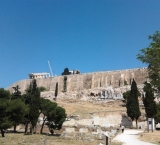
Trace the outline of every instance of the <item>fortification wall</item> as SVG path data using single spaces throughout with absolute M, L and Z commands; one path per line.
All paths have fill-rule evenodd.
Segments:
M 132 83 L 133 78 L 134 78 L 137 84 L 141 84 L 145 82 L 147 79 L 148 74 L 147 69 L 148 68 L 139 68 L 137 69 L 120 70 L 112 71 L 107 71 L 88 73 L 84 74 L 80 74 L 68 75 L 67 78 L 67 92 L 74 91 L 79 91 L 85 89 L 91 89 L 99 87 L 106 87 L 112 85 L 113 88 L 116 88 L 120 86 L 124 86 L 126 82 L 128 85 Z M 64 87 L 64 76 L 56 76 L 58 77 L 40 78 L 37 79 L 36 78 L 38 87 L 42 86 L 46 88 L 47 90 L 51 91 L 55 91 L 56 82 L 58 82 L 58 91 L 60 92 L 64 90 L 63 85 Z M 25 79 L 27 80 L 22 80 L 15 83 L 8 87 L 7 90 L 9 90 L 11 92 L 14 90 L 11 88 L 17 85 L 20 87 L 20 90 L 23 94 L 28 87 L 31 81 L 31 79 Z

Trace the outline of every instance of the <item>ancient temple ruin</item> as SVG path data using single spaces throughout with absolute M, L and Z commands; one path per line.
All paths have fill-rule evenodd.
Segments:
M 29 78 L 32 79 L 42 78 L 46 78 L 50 77 L 50 73 L 45 73 L 47 72 L 43 73 L 31 73 L 29 74 Z

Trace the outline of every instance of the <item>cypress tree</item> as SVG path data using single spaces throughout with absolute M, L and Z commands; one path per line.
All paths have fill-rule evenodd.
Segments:
M 130 96 L 128 96 L 126 107 L 127 109 L 127 114 L 132 120 L 132 122 L 135 118 L 136 122 L 136 127 L 137 125 L 137 121 L 139 117 L 141 114 L 139 107 L 138 96 L 138 92 L 137 85 L 134 79 L 133 80 L 131 86 Z
M 32 131 L 35 127 L 39 116 L 40 100 L 40 92 L 37 86 L 36 80 L 34 78 L 30 84 L 28 91 L 27 89 L 27 94 L 25 95 L 26 99 L 25 101 L 27 105 L 28 103 L 30 110 L 29 108 L 29 113 L 26 117 L 26 122 L 25 133 L 27 133 L 28 123 L 31 123 L 30 133 L 32 133 Z
M 143 101 L 144 105 L 147 118 L 152 118 L 156 115 L 157 111 L 156 104 L 154 100 L 155 99 L 154 96 L 153 88 L 152 88 L 151 84 L 146 82 L 144 88 L 143 89 L 145 93 L 145 98 L 144 96 Z
M 64 78 L 63 83 L 64 81 L 63 88 L 63 92 L 66 92 L 67 90 L 67 76 L 64 76 Z
M 55 92 L 55 101 L 58 94 L 58 82 L 56 83 Z

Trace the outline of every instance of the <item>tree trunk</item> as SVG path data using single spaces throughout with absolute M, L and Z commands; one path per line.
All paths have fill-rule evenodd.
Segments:
M 153 131 L 153 117 L 152 119 L 152 133 Z
M 0 128 L 2 137 L 5 137 L 3 129 L 1 129 Z
M 43 120 L 43 122 L 40 132 L 41 135 L 43 131 L 44 124 L 47 118 Z
M 31 124 L 30 129 L 30 134 L 33 134 L 33 126 Z
M 51 127 L 49 130 L 52 135 L 54 134 L 54 131 Z
M 133 119 L 131 123 L 131 127 L 133 130 Z
M 16 131 L 16 122 L 14 125 L 14 134 Z
M 34 126 L 33 133 L 36 134 L 37 132 L 37 126 L 38 125 Z
M 148 133 L 149 131 L 149 122 L 147 117 L 147 121 Z
M 138 130 L 138 123 L 136 118 L 136 127 Z
M 28 128 L 28 122 L 26 122 L 25 127 L 25 134 L 27 134 Z

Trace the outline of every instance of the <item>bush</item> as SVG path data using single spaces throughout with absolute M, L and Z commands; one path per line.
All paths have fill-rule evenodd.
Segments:
M 38 87 L 39 91 L 42 92 L 46 91 L 47 89 L 45 87 L 41 86 L 42 87 Z

